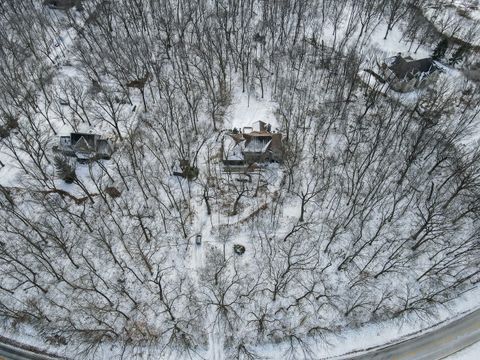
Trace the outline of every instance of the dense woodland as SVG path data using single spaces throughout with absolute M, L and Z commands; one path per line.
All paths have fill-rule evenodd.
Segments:
M 341 329 L 415 313 L 420 317 L 434 315 L 437 308 L 476 284 L 480 274 L 480 148 L 473 138 L 480 110 L 478 84 L 461 74 L 479 54 L 458 39 L 449 40 L 420 14 L 425 3 L 419 0 L 239 0 L 209 1 L 85 0 L 76 9 L 54 10 L 35 0 L 0 1 L 0 162 L 0 282 L 0 318 L 12 330 L 32 329 L 52 347 L 69 345 L 69 356 L 94 358 L 97 347 L 115 344 L 131 356 L 133 349 L 155 348 L 155 356 L 203 357 L 216 342 L 227 359 L 257 359 L 257 349 L 267 343 L 289 344 L 283 358 L 315 358 L 309 344 Z M 223 173 L 219 157 L 219 139 L 236 91 L 278 103 L 275 114 L 284 137 L 284 161 L 252 175 L 253 182 L 241 182 Z M 380 29 L 387 40 L 395 29 L 402 29 L 401 42 L 412 51 L 429 48 L 441 62 L 460 75 L 453 78 L 447 71 L 409 102 L 364 82 L 358 73 L 386 56 L 369 46 L 372 34 Z M 51 151 L 62 128 L 78 131 L 87 127 L 113 135 L 117 148 L 111 159 L 86 164 L 73 164 Z M 186 158 L 199 176 L 189 180 L 172 175 L 172 164 Z M 209 230 L 199 251 L 191 238 L 207 225 Z M 231 250 L 240 241 L 247 250 L 241 257 Z M 66 172 L 74 183 L 65 185 Z

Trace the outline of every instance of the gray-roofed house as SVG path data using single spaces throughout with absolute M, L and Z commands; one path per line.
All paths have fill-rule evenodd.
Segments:
M 271 129 L 270 125 L 260 121 L 260 130 L 254 130 L 250 127 L 243 129 L 243 132 L 227 134 L 224 139 L 222 145 L 222 159 L 225 166 L 233 167 L 238 166 L 248 166 L 254 163 L 279 162 L 283 162 L 282 134 L 277 132 L 271 132 L 265 129 Z
M 82 0 L 45 0 L 43 4 L 53 9 L 63 10 L 67 10 L 76 6 L 78 8 L 76 9 L 81 9 L 81 4 Z
M 282 162 L 282 142 L 281 144 L 282 134 L 278 133 L 272 133 L 268 131 L 254 131 L 244 135 L 245 141 L 245 146 L 243 150 L 245 161 L 248 164 L 263 162 Z
M 381 67 L 385 80 L 389 82 L 392 89 L 401 92 L 408 92 L 427 83 L 427 79 L 432 80 L 432 74 L 439 69 L 435 62 L 432 58 L 427 58 L 415 60 L 410 57 L 402 57 L 400 53 L 398 55 L 386 59 Z
M 67 136 L 60 136 L 59 145 L 53 149 L 62 153 L 67 156 L 76 157 L 78 161 L 83 162 L 96 159 L 110 159 L 113 152 L 113 146 L 109 139 L 106 139 L 97 134 L 85 133 L 72 133 Z
M 238 133 L 239 134 L 229 134 L 225 136 L 222 145 L 222 156 L 224 165 L 231 166 L 240 166 L 244 165 L 245 161 L 243 153 L 243 149 L 245 145 L 245 140 L 242 134 Z

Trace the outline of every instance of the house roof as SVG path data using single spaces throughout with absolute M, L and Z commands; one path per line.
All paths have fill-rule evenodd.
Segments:
M 238 149 L 232 149 L 232 152 L 228 153 L 226 157 L 226 160 L 231 161 L 240 161 L 244 160 L 244 156 L 241 150 L 241 149 L 236 148 Z
M 408 61 L 400 55 L 396 56 L 388 59 L 387 58 L 386 63 L 388 67 L 395 75 L 399 79 L 407 79 L 409 80 L 417 76 L 424 74 L 429 74 L 437 70 L 437 68 L 432 58 L 427 58 L 416 60 Z
M 256 131 L 248 134 L 244 134 L 246 141 L 245 147 L 245 151 L 250 152 L 265 152 L 269 148 L 273 150 L 281 150 L 282 146 L 281 140 L 283 136 L 279 133 L 272 133 L 265 131 L 258 132 Z
M 271 142 L 271 137 L 255 137 L 248 142 L 245 147 L 244 152 L 255 153 L 264 153 L 268 148 Z
M 52 8 L 57 9 L 63 10 L 67 10 L 77 5 L 81 5 L 81 0 L 44 0 L 44 4 Z
M 246 154 L 264 154 L 271 151 L 277 153 L 282 150 L 282 133 L 274 133 L 264 130 L 260 130 L 258 131 L 252 131 L 249 133 L 245 133 L 229 134 L 224 137 L 222 145 L 223 156 L 223 160 L 234 161 L 244 161 Z
M 81 151 L 85 152 L 92 151 L 94 150 L 93 146 L 90 146 L 90 145 L 85 138 L 86 137 L 81 136 L 78 140 L 74 145 L 74 149 L 77 151 Z
M 85 141 L 88 145 L 89 146 L 93 148 L 95 147 L 95 139 L 96 135 L 95 134 L 83 133 L 71 133 L 70 137 L 72 145 L 75 146 L 83 137 L 83 141 Z
M 223 158 L 226 160 L 237 160 L 239 161 L 244 159 L 243 152 L 244 140 L 241 134 L 231 134 L 225 137 L 223 143 L 223 152 L 224 150 Z
M 271 133 L 267 131 L 253 131 L 247 134 L 244 134 L 244 137 L 247 139 L 251 137 L 272 137 L 272 133 Z
M 237 144 L 245 140 L 242 133 L 238 133 L 236 134 L 229 134 L 229 135 L 235 142 Z
M 108 140 L 104 139 L 101 139 L 97 141 L 97 153 L 101 154 L 110 155 L 111 155 L 113 151 L 111 146 Z

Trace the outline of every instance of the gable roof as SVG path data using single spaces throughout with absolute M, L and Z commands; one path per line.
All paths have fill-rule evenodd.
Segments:
M 96 148 L 97 153 L 101 154 L 102 155 L 111 155 L 113 152 L 113 150 L 108 140 L 104 139 L 99 139 L 97 142 L 97 150 Z
M 84 142 L 86 142 L 89 147 L 94 148 L 95 146 L 95 139 L 96 135 L 95 134 L 83 133 L 71 133 L 70 137 L 72 146 L 76 146 L 76 145 L 82 138 Z
M 44 0 L 44 5 L 48 6 L 54 9 L 67 10 L 75 6 L 81 5 L 81 0 Z
M 85 152 L 92 151 L 94 150 L 93 146 L 90 146 L 90 145 L 85 138 L 86 137 L 81 136 L 78 140 L 73 146 L 76 151 L 81 151 Z
M 395 57 L 387 59 L 387 65 L 389 69 L 393 72 L 398 79 L 405 79 L 409 80 L 415 77 L 420 76 L 424 74 L 428 75 L 437 70 L 437 68 L 432 58 L 427 58 L 416 60 L 408 61 L 400 55 L 395 56 Z
M 228 135 L 234 140 L 236 144 L 238 144 L 243 141 L 245 140 L 242 133 L 232 134 L 234 133 Z
M 255 137 L 248 141 L 244 149 L 244 152 L 253 153 L 264 153 L 268 148 L 271 142 L 271 137 Z
M 264 152 L 268 149 L 279 151 L 281 151 L 282 145 L 281 138 L 282 140 L 282 135 L 279 133 L 273 133 L 266 131 L 255 131 L 248 134 L 243 134 L 245 141 L 245 152 Z
M 267 131 L 252 131 L 252 132 L 245 134 L 243 134 L 243 136 L 247 141 L 250 139 L 254 138 L 271 137 L 273 133 L 271 133 Z

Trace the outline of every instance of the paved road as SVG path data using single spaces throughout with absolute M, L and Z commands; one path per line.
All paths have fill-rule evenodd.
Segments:
M 361 355 L 342 356 L 335 359 L 364 360 L 438 360 L 443 359 L 475 343 L 480 341 L 480 308 L 467 314 L 461 318 L 447 323 L 425 333 L 391 345 L 377 348 L 373 348 Z M 0 360 L 49 360 L 60 359 L 51 356 L 40 354 L 25 350 L 9 345 L 0 343 Z M 478 357 L 480 360 L 480 353 Z
M 0 343 L 0 360 L 47 360 L 57 360 L 60 358 L 37 353 L 19 348 L 11 345 L 3 344 L 5 343 Z
M 342 357 L 343 359 L 360 360 L 438 360 L 443 359 L 475 343 L 480 341 L 480 308 L 458 319 L 437 328 L 404 341 L 380 348 L 375 348 L 362 355 L 346 357 Z M 480 359 L 480 353 L 477 358 Z

